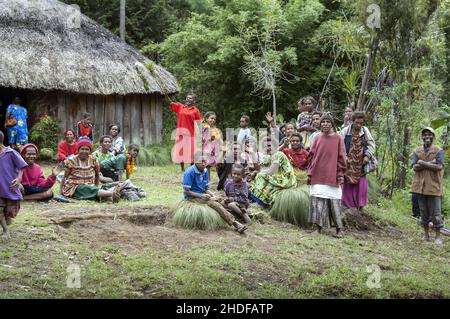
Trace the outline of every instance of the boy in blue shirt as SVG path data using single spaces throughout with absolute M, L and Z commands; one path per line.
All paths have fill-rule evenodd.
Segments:
M 194 158 L 195 164 L 185 171 L 183 175 L 183 182 L 184 198 L 192 201 L 206 204 L 217 212 L 230 226 L 234 226 L 237 231 L 242 234 L 248 227 L 236 221 L 233 215 L 220 203 L 220 199 L 213 194 L 209 189 L 209 179 L 208 172 L 206 168 L 207 164 L 207 158 L 200 152 L 196 153 Z

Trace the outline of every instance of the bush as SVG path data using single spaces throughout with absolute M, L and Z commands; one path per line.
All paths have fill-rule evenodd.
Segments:
M 171 163 L 171 150 L 169 146 L 165 146 L 156 144 L 151 146 L 141 147 L 139 153 L 136 163 L 139 166 L 159 166 L 166 165 Z
M 57 120 L 47 115 L 45 115 L 40 118 L 39 122 L 32 127 L 30 131 L 30 141 L 35 144 L 41 149 L 45 148 L 52 150 L 55 155 L 57 152 L 58 142 L 59 138 L 60 130 Z
M 39 159 L 43 161 L 52 161 L 54 158 L 54 154 L 55 154 L 53 150 L 48 148 L 42 148 L 40 151 L 39 155 Z
M 179 203 L 174 212 L 173 218 L 173 222 L 176 226 L 188 229 L 195 229 L 213 231 L 221 228 L 225 228 L 228 226 L 225 222 L 216 211 L 211 208 L 205 204 L 189 202 L 190 201 L 183 201 Z

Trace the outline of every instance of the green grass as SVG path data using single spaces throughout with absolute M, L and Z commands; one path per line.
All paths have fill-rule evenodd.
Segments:
M 13 239 L 7 244 L 0 245 L 0 298 L 283 298 L 450 298 L 450 269 L 449 265 L 450 247 L 448 237 L 443 246 L 421 242 L 421 230 L 410 217 L 411 211 L 408 192 L 398 192 L 391 201 L 381 199 L 378 206 L 371 206 L 368 211 L 382 225 L 391 225 L 387 234 L 348 234 L 341 240 L 328 235 L 310 234 L 291 224 L 272 221 L 263 223 L 253 222 L 245 236 L 240 236 L 230 228 L 213 232 L 178 229 L 170 221 L 161 226 L 129 225 L 125 229 L 121 220 L 104 225 L 95 220 L 82 226 L 65 228 L 53 225 L 43 216 L 44 212 L 88 211 L 96 208 L 121 209 L 159 205 L 174 208 L 182 198 L 180 167 L 174 166 L 138 168 L 132 180 L 135 184 L 143 187 L 148 196 L 141 202 L 122 202 L 117 205 L 103 203 L 75 201 L 69 204 L 23 203 L 21 211 L 11 228 Z M 67 288 L 67 267 L 73 263 L 79 265 L 81 270 L 81 288 Z M 373 264 L 380 268 L 381 288 L 369 288 L 367 283 L 371 276 L 366 267 Z

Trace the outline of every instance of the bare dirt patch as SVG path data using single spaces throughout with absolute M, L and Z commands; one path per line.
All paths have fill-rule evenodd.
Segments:
M 401 237 L 402 233 L 397 228 L 390 225 L 382 224 L 373 219 L 370 215 L 363 211 L 358 211 L 354 209 L 349 209 L 344 212 L 343 222 L 346 233 L 352 234 L 358 238 L 363 238 L 376 236 L 381 237 Z

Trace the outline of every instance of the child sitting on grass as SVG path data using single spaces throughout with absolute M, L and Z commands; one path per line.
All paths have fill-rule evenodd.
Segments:
M 209 179 L 206 167 L 207 163 L 207 159 L 201 152 L 197 152 L 194 157 L 195 164 L 188 168 L 183 175 L 183 182 L 184 198 L 191 201 L 199 203 L 204 203 L 216 211 L 226 223 L 235 228 L 239 233 L 243 233 L 248 227 L 236 221 L 234 217 L 220 202 L 220 198 L 216 197 L 209 189 Z
M 39 154 L 39 151 L 36 145 L 32 144 L 26 144 L 20 149 L 20 153 L 28 166 L 23 171 L 22 182 L 20 186 L 20 189 L 23 195 L 23 200 L 44 200 L 51 199 L 53 196 L 52 188 L 56 181 L 56 177 L 62 170 L 61 166 L 57 165 L 52 171 L 52 174 L 45 178 L 42 168 L 35 161 Z
M 122 181 L 124 169 L 126 174 L 126 179 L 129 179 L 133 172 L 134 168 L 135 160 L 139 153 L 139 146 L 136 144 L 130 144 L 128 150 L 128 154 L 119 154 L 119 155 L 109 159 L 106 159 L 100 162 L 100 170 L 103 176 L 113 179 L 113 181 Z
M 249 205 L 248 194 L 248 187 L 247 183 L 244 179 L 245 175 L 245 169 L 242 165 L 238 164 L 234 164 L 232 168 L 232 178 L 227 179 L 225 183 L 225 193 L 227 197 L 224 201 L 224 205 L 227 209 L 241 217 L 242 217 L 246 224 L 250 224 L 251 220 L 248 215 L 246 211 Z
M 2 238 L 7 239 L 10 237 L 8 226 L 11 222 L 12 218 L 15 218 L 20 209 L 20 200 L 22 200 L 22 195 L 19 188 L 22 178 L 23 170 L 27 165 L 27 164 L 18 153 L 9 147 L 5 147 L 3 143 L 4 141 L 4 135 L 0 130 L 0 221 L 3 231 Z

